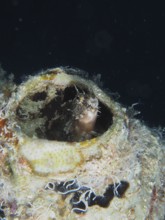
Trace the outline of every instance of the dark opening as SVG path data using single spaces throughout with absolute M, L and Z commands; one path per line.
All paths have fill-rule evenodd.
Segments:
M 43 92 L 39 92 L 34 94 L 31 98 L 32 100 L 38 102 L 36 101 L 41 101 L 46 99 L 47 95 L 47 94 L 44 90 Z
M 99 109 L 96 121 L 92 131 L 83 133 L 82 135 L 77 135 L 74 131 L 76 126 L 74 123 L 75 105 L 75 101 L 77 98 L 77 93 L 90 97 L 95 98 L 93 93 L 92 95 L 87 89 L 80 86 L 70 86 L 63 90 L 58 88 L 55 98 L 48 103 L 44 103 L 47 96 L 47 92 L 36 93 L 32 96 L 27 98 L 22 101 L 17 109 L 16 114 L 18 123 L 22 129 L 23 132 L 29 136 L 35 135 L 39 138 L 44 139 L 62 141 L 67 141 L 71 142 L 76 141 L 82 141 L 93 138 L 101 135 L 111 126 L 112 122 L 112 112 L 102 103 L 98 100 L 98 109 Z M 36 107 L 39 102 L 39 101 L 43 101 L 43 106 Z M 30 104 L 31 106 L 26 109 L 27 104 L 29 99 L 31 100 Z M 35 107 L 38 111 L 34 112 Z M 31 130 L 28 130 L 29 124 Z

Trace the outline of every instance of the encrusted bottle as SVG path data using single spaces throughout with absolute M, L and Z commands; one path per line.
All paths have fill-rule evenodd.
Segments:
M 46 70 L 35 76 L 31 76 L 24 82 L 17 86 L 13 83 L 11 79 L 2 81 L 0 97 L 1 108 L 0 113 L 0 219 L 37 219 L 72 220 L 76 219 L 87 220 L 91 219 L 100 220 L 132 219 L 145 220 L 149 219 L 158 220 L 164 220 L 164 191 L 165 187 L 164 171 L 165 159 L 163 139 L 160 132 L 149 128 L 133 117 L 132 110 L 121 105 L 108 95 L 92 81 L 83 76 L 82 70 L 60 67 Z

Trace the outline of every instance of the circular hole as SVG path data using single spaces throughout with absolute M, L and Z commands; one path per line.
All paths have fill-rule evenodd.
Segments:
M 92 93 L 82 86 L 78 85 L 79 86 L 71 86 L 64 89 L 65 90 L 59 89 L 57 90 L 56 95 L 49 103 L 46 102 L 47 92 L 36 93 L 32 96 L 26 97 L 21 102 L 18 107 L 16 111 L 17 121 L 23 132 L 30 137 L 35 136 L 42 139 L 73 142 L 74 141 L 78 142 L 90 139 L 101 135 L 111 126 L 112 122 L 112 113 L 108 107 L 107 107 L 95 97 Z

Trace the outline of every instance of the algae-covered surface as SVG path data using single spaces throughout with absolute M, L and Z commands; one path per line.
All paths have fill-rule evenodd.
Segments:
M 74 220 L 78 219 L 113 220 L 120 219 L 137 220 L 163 220 L 165 215 L 165 200 L 164 196 L 165 182 L 165 161 L 163 133 L 159 129 L 152 130 L 135 118 L 130 110 L 116 102 L 93 82 L 81 76 L 81 71 L 62 67 L 44 71 L 35 76 L 31 76 L 24 82 L 17 86 L 13 81 L 13 76 L 7 77 L 2 69 L 0 73 L 0 177 L 0 219 L 35 219 Z

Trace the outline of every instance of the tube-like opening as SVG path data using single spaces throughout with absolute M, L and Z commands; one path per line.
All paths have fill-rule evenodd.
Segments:
M 35 136 L 39 138 L 44 139 L 60 141 L 66 141 L 71 142 L 76 141 L 78 142 L 90 139 L 101 135 L 111 126 L 112 122 L 112 111 L 101 102 L 89 91 L 81 85 L 77 85 L 75 86 L 71 86 L 64 89 L 57 88 L 53 99 L 49 100 L 47 91 L 37 92 L 25 97 L 19 104 L 16 110 L 16 119 L 23 132 L 30 137 Z

